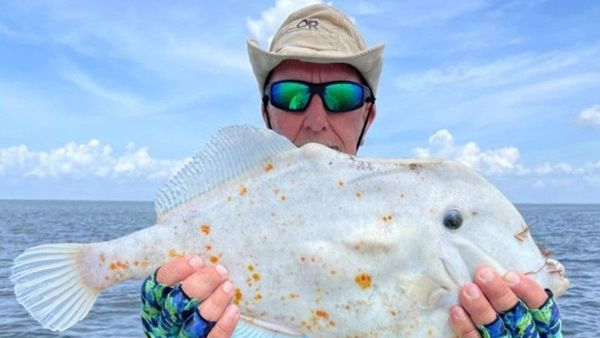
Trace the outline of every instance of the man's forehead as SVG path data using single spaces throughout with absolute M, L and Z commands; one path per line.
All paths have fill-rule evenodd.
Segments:
M 357 81 L 360 80 L 360 76 L 357 70 L 353 67 L 347 64 L 339 63 L 330 63 L 330 64 L 306 62 L 297 60 L 285 60 L 272 70 L 270 77 L 271 81 L 289 78 L 304 79 L 310 81 L 313 77 L 317 77 L 323 81 L 331 81 L 340 79 L 353 80 Z

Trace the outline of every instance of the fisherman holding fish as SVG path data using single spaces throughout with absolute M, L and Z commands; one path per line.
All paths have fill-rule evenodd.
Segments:
M 269 51 L 262 50 L 255 41 L 248 41 L 248 52 L 262 98 L 262 117 L 270 130 L 248 126 L 226 127 L 158 192 L 156 200 L 157 224 L 106 242 L 44 244 L 28 249 L 16 258 L 11 272 L 16 298 L 43 327 L 56 331 L 65 331 L 86 317 L 101 291 L 128 279 L 146 279 L 142 286 L 142 324 L 147 337 L 300 337 L 306 334 L 316 337 L 451 337 L 451 327 L 460 338 L 493 337 L 562 337 L 560 315 L 553 296 L 564 293 L 569 283 L 559 262 L 539 251 L 522 217 L 507 198 L 473 170 L 458 162 L 435 159 L 369 159 L 355 156 L 377 112 L 375 102 L 383 55 L 383 44 L 368 49 L 354 24 L 343 14 L 326 4 L 308 6 L 289 15 L 275 35 Z
M 262 115 L 267 127 L 286 137 L 299 147 L 310 142 L 320 143 L 338 151 L 354 155 L 362 143 L 365 135 L 376 116 L 375 97 L 383 60 L 383 45 L 367 48 L 358 30 L 346 16 L 327 5 L 313 5 L 296 11 L 287 18 L 275 35 L 269 51 L 262 50 L 254 40 L 248 40 L 248 54 L 263 98 Z M 502 276 L 488 266 L 481 266 L 476 271 L 472 282 L 466 283 L 459 292 L 460 305 L 452 306 L 449 316 L 450 324 L 460 338 L 488 337 L 549 337 L 561 337 L 559 315 L 551 294 L 522 272 L 510 271 Z M 234 287 L 229 279 L 226 267 L 207 264 L 198 256 L 188 256 L 166 263 L 145 284 L 162 299 L 166 291 L 179 283 L 185 295 L 200 302 L 198 310 L 185 322 L 183 331 L 189 332 L 180 336 L 187 336 L 194 332 L 213 338 L 231 337 L 241 313 L 236 305 L 230 304 L 234 295 Z M 147 324 L 165 310 L 159 301 L 152 306 L 145 306 L 143 315 L 146 334 L 155 337 L 156 328 Z

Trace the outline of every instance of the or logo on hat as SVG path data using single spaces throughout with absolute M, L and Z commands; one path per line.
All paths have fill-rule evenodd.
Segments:
M 310 30 L 313 29 L 318 29 L 319 22 L 317 21 L 319 20 L 311 19 L 303 19 L 295 26 L 298 28 L 305 28 Z

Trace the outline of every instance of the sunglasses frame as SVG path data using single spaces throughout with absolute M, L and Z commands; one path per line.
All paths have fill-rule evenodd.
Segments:
M 368 102 L 375 102 L 375 98 L 371 90 L 367 85 L 353 81 L 336 81 L 321 83 L 312 83 L 299 80 L 279 80 L 281 81 L 276 81 L 269 84 L 264 88 L 263 104 L 267 105 L 270 102 L 275 107 L 282 110 L 293 113 L 301 113 L 306 111 L 315 94 L 319 95 L 325 109 L 329 112 L 334 114 L 347 112 L 355 110 L 363 106 Z M 330 110 L 325 99 L 323 98 L 325 91 L 325 87 L 335 84 L 351 84 L 359 86 L 363 89 L 361 104 L 346 110 Z M 301 110 L 291 110 L 285 107 L 282 107 L 276 104 L 270 99 L 273 95 L 272 90 L 273 86 L 281 83 L 293 83 L 302 84 L 308 86 L 310 96 L 309 97 L 306 106 Z

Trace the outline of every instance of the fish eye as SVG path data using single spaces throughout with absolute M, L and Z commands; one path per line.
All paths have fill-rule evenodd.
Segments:
M 463 219 L 461 214 L 458 210 L 454 209 L 450 209 L 452 210 L 448 210 L 444 216 L 443 221 L 444 226 L 452 230 L 454 230 L 458 229 L 462 225 Z

